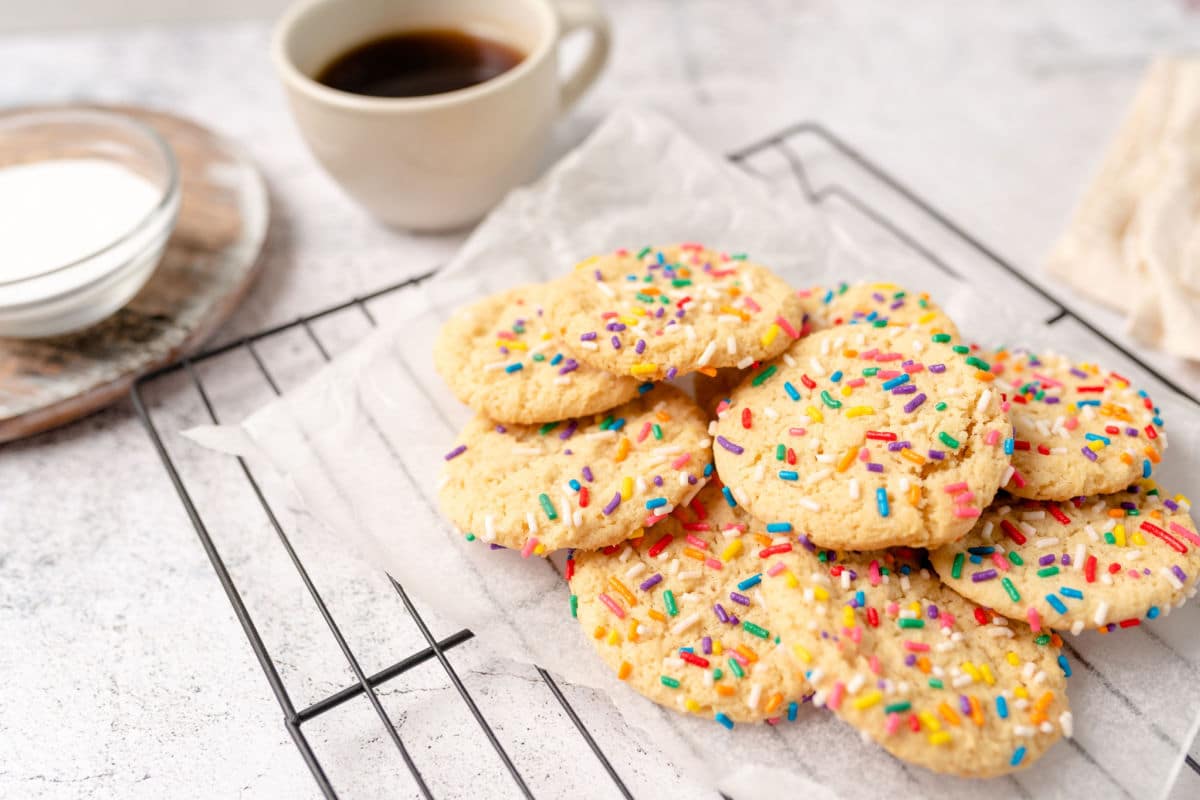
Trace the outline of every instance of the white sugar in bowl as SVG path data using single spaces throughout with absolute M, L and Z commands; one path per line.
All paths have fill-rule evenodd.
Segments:
M 158 265 L 179 212 L 181 191 L 177 162 L 168 144 L 150 126 L 111 111 L 38 109 L 0 114 L 0 336 L 27 338 L 50 336 L 80 330 L 113 314 L 137 294 Z

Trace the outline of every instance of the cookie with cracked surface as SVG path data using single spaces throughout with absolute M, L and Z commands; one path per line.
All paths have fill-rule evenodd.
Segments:
M 1158 410 L 1144 392 L 1135 389 L 1125 377 L 1091 363 L 1075 364 L 1065 356 L 1052 353 L 1036 354 L 1019 350 L 999 350 L 989 358 L 998 388 L 1005 393 L 1015 437 L 1011 444 L 1013 473 L 1006 477 L 1005 488 L 1013 494 L 1033 499 L 1064 500 L 1079 496 L 1119 492 L 1141 477 L 1149 477 L 1167 444 Z
M 1200 539 L 1183 497 L 1162 499 L 1153 483 L 1117 494 L 1076 499 L 1061 504 L 1001 496 L 966 537 L 930 553 L 931 562 L 945 583 L 965 596 L 1013 619 L 1037 621 L 1048 627 L 1080 633 L 1085 627 L 1113 629 L 1138 625 L 1141 618 L 1156 618 L 1195 593 L 1200 566 Z
M 711 473 L 711 442 L 706 430 L 707 420 L 693 401 L 673 386 L 650 387 L 637 398 L 610 411 L 584 418 L 540 425 L 503 425 L 477 415 L 458 436 L 455 448 L 448 453 L 438 497 L 444 513 L 461 530 L 478 539 L 537 555 L 569 547 L 592 549 L 621 542 L 695 494 Z M 646 510 L 652 501 L 656 510 Z
M 606 371 L 643 380 L 664 380 L 705 368 L 735 366 L 776 356 L 800 335 L 804 311 L 799 296 L 769 270 L 738 255 L 732 256 L 689 243 L 637 251 L 621 250 L 581 262 L 568 280 L 571 291 L 552 311 L 553 324 L 562 331 L 563 340 L 579 360 Z
M 946 333 L 956 340 L 960 335 L 955 324 L 931 298 L 928 293 L 913 293 L 896 284 L 887 282 L 860 282 L 853 284 L 842 283 L 835 289 L 827 291 L 822 297 L 823 309 L 819 312 L 827 327 L 841 325 L 866 325 L 908 328 L 936 333 Z
M 632 688 L 657 703 L 676 710 L 713 718 L 725 725 L 780 717 L 802 699 L 807 687 L 794 664 L 775 646 L 758 586 L 764 551 L 774 543 L 764 526 L 727 503 L 719 487 L 711 482 L 684 508 L 645 531 L 642 538 L 597 551 L 576 553 L 568 573 L 577 615 L 586 637 L 592 640 L 602 659 Z
M 900 545 L 937 546 L 965 535 L 997 490 L 1009 462 L 1002 445 L 1011 430 L 990 379 L 968 347 L 948 344 L 948 335 L 903 329 L 841 326 L 806 337 L 733 391 L 731 408 L 716 422 L 715 458 L 719 475 L 750 513 L 761 520 L 788 522 L 822 546 L 861 550 Z
M 803 540 L 789 553 L 772 558 L 762 580 L 772 623 L 786 652 L 806 671 L 817 705 L 823 705 L 897 757 L 935 771 L 969 777 L 996 776 L 1029 766 L 1073 728 L 1065 686 L 1069 667 L 1053 636 L 988 612 L 949 589 L 919 561 L 919 551 L 904 550 L 851 553 L 809 550 Z
M 527 285 L 492 295 L 455 312 L 442 326 L 434 345 L 434 364 L 457 398 L 474 410 L 495 421 L 527 424 L 547 422 L 582 416 L 613 408 L 635 397 L 639 382 L 629 376 L 615 376 L 576 360 L 553 333 L 545 317 L 546 309 L 559 303 L 564 291 L 561 280 L 552 283 Z

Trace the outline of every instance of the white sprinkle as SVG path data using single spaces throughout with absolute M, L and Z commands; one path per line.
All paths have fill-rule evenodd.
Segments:
M 857 478 L 851 478 L 848 483 L 849 498 L 852 500 L 860 500 L 860 490 L 859 483 Z
M 1072 566 L 1075 571 L 1081 571 L 1086 557 L 1086 546 L 1083 542 L 1079 542 L 1076 547 L 1074 557 L 1072 562 Z
M 1161 572 L 1174 589 L 1179 590 L 1183 589 L 1184 585 L 1172 571 L 1167 567 L 1162 567 Z
M 815 356 L 810 359 L 810 366 L 813 372 L 818 376 L 822 376 L 825 374 L 825 370 Z
M 683 327 L 688 341 L 697 341 L 697 335 L 693 326 L 689 324 Z M 715 343 L 714 346 L 715 349 Z
M 493 515 L 486 515 L 484 521 L 485 530 L 482 538 L 484 541 L 489 542 L 494 541 L 496 535 Z
M 737 362 L 737 368 L 741 369 L 745 369 L 749 367 L 754 364 L 755 358 L 748 356 Z
M 587 349 L 593 351 L 599 350 L 599 345 L 593 341 L 581 341 L 577 344 L 582 348 Z
M 1010 464 L 1005 469 L 1002 475 L 1000 486 L 1005 486 L 1011 481 L 1013 476 L 1015 473 L 1015 468 Z
M 1102 600 L 1098 605 L 1092 621 L 1098 626 L 1106 625 L 1109 607 L 1108 603 Z
M 604 293 L 607 297 L 612 298 L 616 296 L 616 294 L 612 288 L 606 283 L 602 281 L 595 282 L 596 287 Z
M 1072 635 L 1077 636 L 1083 632 L 1084 628 L 1084 624 L 1083 620 L 1079 620 L 1077 619 L 1072 625 L 1070 629 Z
M 700 614 L 697 612 L 683 618 L 674 625 L 671 630 L 672 634 L 677 635 L 682 633 L 695 624 L 700 621 Z
M 727 352 L 731 355 L 735 355 L 737 352 L 737 344 L 736 337 L 732 335 L 728 335 L 726 344 Z
M 574 518 L 572 512 L 571 502 L 569 494 L 565 492 L 561 495 L 560 514 L 569 529 L 574 527 Z
M 699 366 L 703 366 L 707 365 L 716 352 L 717 346 L 715 341 L 710 341 L 695 364 Z
M 1022 512 L 1021 517 L 1022 520 L 1033 520 L 1044 519 L 1046 515 L 1046 512 L 1042 510 L 1038 510 L 1034 511 L 1030 511 Z
M 821 512 L 821 506 L 816 502 L 808 498 L 799 498 L 796 502 L 804 508 L 812 512 Z
M 982 414 L 986 411 L 990 403 L 992 394 L 990 389 L 985 389 L 980 396 L 975 409 L 977 415 Z
M 832 474 L 832 469 L 824 469 L 811 473 L 805 480 L 806 484 L 810 485 L 822 480 Z
M 786 365 L 790 367 L 795 367 L 795 359 L 789 354 L 785 353 L 783 356 L 783 359 Z
M 526 521 L 528 532 L 532 534 L 538 532 L 538 523 L 536 514 L 531 511 L 526 511 Z
M 753 684 L 747 700 L 747 706 L 752 710 L 757 710 L 762 694 L 762 686 L 759 684 Z

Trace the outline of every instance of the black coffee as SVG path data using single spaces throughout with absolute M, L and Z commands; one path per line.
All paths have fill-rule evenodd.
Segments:
M 318 73 L 316 80 L 329 87 L 346 92 L 377 97 L 413 97 L 439 94 L 473 86 L 496 77 L 520 63 L 525 54 L 511 46 L 485 37 L 453 29 L 430 29 L 394 33 L 362 43 L 339 56 Z

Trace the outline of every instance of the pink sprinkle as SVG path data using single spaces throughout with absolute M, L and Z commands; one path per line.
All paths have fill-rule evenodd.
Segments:
M 776 318 L 775 322 L 791 339 L 798 339 L 800 335 L 790 323 L 783 317 L 780 316 Z
M 857 626 L 849 630 L 844 630 L 844 635 L 846 636 L 856 643 L 861 642 L 863 629 L 862 627 Z
M 930 649 L 930 645 L 928 644 L 911 640 L 905 640 L 903 642 L 905 649 L 911 652 L 928 652 Z
M 639 433 L 636 441 L 639 443 L 643 442 L 648 436 L 652 429 L 652 425 L 650 422 L 646 422 L 643 427 Z
M 1040 617 L 1035 607 L 1030 606 L 1027 611 L 1027 619 L 1032 631 L 1036 633 L 1041 630 L 1041 624 Z
M 881 380 L 889 380 L 898 376 L 902 373 L 897 370 L 880 370 L 876 375 L 877 378 Z
M 980 509 L 970 506 L 956 505 L 954 511 L 955 517 L 960 518 L 974 518 L 980 516 Z
M 627 256 L 629 253 L 628 249 L 624 248 L 620 248 L 614 253 L 618 256 Z
M 939 616 L 939 620 L 942 624 L 942 628 L 953 628 L 956 617 L 953 614 L 940 609 Z
M 954 502 L 961 505 L 968 503 L 975 499 L 975 493 L 970 491 L 957 494 L 953 497 Z
M 524 559 L 530 557 L 533 553 L 538 544 L 538 540 L 536 537 L 532 537 L 526 541 L 521 551 L 521 555 Z
M 873 559 L 870 563 L 868 569 L 868 575 L 869 581 L 872 586 L 878 586 L 881 581 L 881 572 L 879 566 L 878 561 Z
M 845 384 L 853 388 L 857 388 L 863 386 L 866 382 L 865 378 L 860 377 L 847 381 Z
M 1000 438 L 1000 433 L 998 429 L 990 430 L 985 438 L 985 444 L 991 446 L 995 446 L 998 442 Z
M 785 562 L 781 561 L 778 561 L 769 568 L 767 572 L 768 576 L 774 577 L 785 570 L 786 566 Z
M 875 357 L 875 360 L 879 362 L 895 361 L 904 359 L 904 355 L 900 353 L 888 353 L 886 354 L 880 354 Z
M 806 429 L 801 427 L 793 427 L 789 429 L 789 435 L 796 436 L 802 436 L 806 434 Z
M 1047 386 L 1063 386 L 1062 382 L 1048 376 L 1046 376 L 1037 372 L 1033 372 L 1033 376 Z
M 689 452 L 681 455 L 671 463 L 672 469 L 679 470 L 689 462 L 691 458 L 691 453 Z
M 966 481 L 961 481 L 951 484 L 949 484 L 944 487 L 944 491 L 949 494 L 956 494 L 960 492 L 966 491 L 970 488 Z
M 1011 401 L 1006 400 L 1001 404 L 1001 408 L 1003 412 L 1008 413 L 1011 409 L 1011 405 L 1012 407 Z
M 718 405 L 715 410 L 716 415 L 719 416 L 731 407 L 729 401 L 722 399 Z
M 651 514 L 644 519 L 643 527 L 649 527 L 666 518 L 668 514 L 655 515 Z
M 1142 577 L 1141 573 L 1137 570 L 1133 569 L 1126 570 L 1128 575 L 1133 578 L 1140 578 Z
M 513 332 L 509 331 L 500 331 L 496 334 L 498 338 L 509 340 L 516 340 L 516 336 Z
M 860 354 L 860 358 L 864 360 L 873 360 L 878 353 L 878 348 L 873 348 Z
M 869 462 L 871 459 L 871 453 L 868 448 L 865 447 L 859 452 L 858 459 L 864 462 Z
M 903 367 L 904 372 L 911 374 L 919 373 L 925 369 L 923 363 L 918 362 L 914 362 Z
M 744 533 L 747 529 L 747 525 L 743 523 L 728 523 L 721 530 L 726 531 L 737 530 Z
M 1026 482 L 1018 471 L 1014 470 L 1013 474 L 1011 479 L 1015 486 L 1021 488 L 1025 486 Z
M 1195 546 L 1200 546 L 1200 536 L 1183 526 L 1177 523 L 1172 521 L 1169 525 L 1170 530 L 1177 535 L 1185 538 L 1192 542 Z
M 881 666 L 878 659 L 877 655 L 873 654 L 869 660 L 869 666 L 873 673 L 877 674 L 881 674 Z
M 1079 425 L 1079 421 L 1077 417 L 1072 416 L 1067 418 L 1064 422 L 1064 427 L 1068 430 L 1072 430 L 1076 429 Z
M 826 706 L 834 710 L 839 709 L 844 695 L 845 687 L 841 681 L 836 681 L 827 700 Z
M 709 567 L 715 570 L 719 570 L 723 569 L 723 564 L 718 559 L 710 557 L 706 559 L 705 564 Z
M 605 593 L 600 593 L 599 598 L 609 609 L 614 615 L 621 619 L 626 618 L 626 613 L 623 608 Z
M 756 313 L 762 310 L 760 306 L 750 297 L 746 296 L 744 299 L 744 305 L 752 311 Z
M 885 725 L 885 731 L 888 736 L 893 735 L 899 727 L 904 716 L 903 714 L 896 713 L 887 715 Z
M 699 549 L 706 550 L 710 549 L 708 543 L 693 534 L 687 534 L 685 538 L 687 542 Z
M 750 662 L 746 657 L 736 650 L 726 650 L 725 652 L 742 666 L 747 666 Z
M 890 602 L 886 607 L 886 612 L 889 617 L 893 617 L 897 616 L 899 610 L 897 602 Z
M 993 563 L 1002 571 L 1008 571 L 1010 568 L 1010 562 L 1000 552 L 993 552 L 991 556 Z

